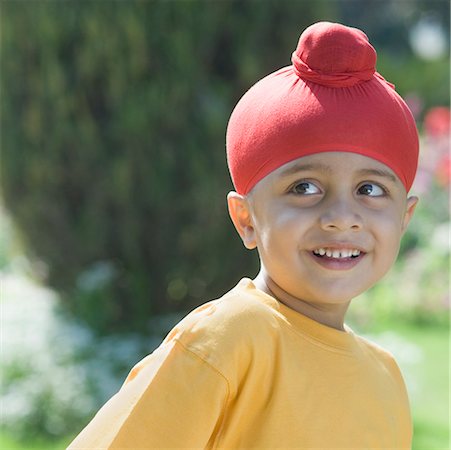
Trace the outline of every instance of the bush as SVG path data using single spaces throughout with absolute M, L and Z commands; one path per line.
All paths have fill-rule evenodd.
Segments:
M 58 300 L 53 292 L 31 283 L 23 276 L 11 273 L 2 277 L 5 297 L 2 301 L 2 372 L 1 383 L 2 427 L 12 435 L 29 440 L 36 436 L 59 437 L 69 435 L 82 428 L 104 402 L 118 390 L 130 368 L 160 343 L 164 335 L 178 317 L 167 316 L 163 321 L 155 322 L 155 334 L 145 338 L 136 334 L 110 336 L 99 339 L 86 326 L 66 318 L 58 306 Z

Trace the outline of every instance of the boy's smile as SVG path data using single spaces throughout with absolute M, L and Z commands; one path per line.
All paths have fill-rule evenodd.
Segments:
M 363 250 L 355 248 L 356 246 L 352 247 L 352 244 L 341 243 L 336 245 L 330 244 L 325 247 L 313 250 L 312 253 L 315 257 L 315 263 L 319 263 L 324 267 L 334 270 L 346 270 L 351 268 L 358 264 L 365 254 Z
M 359 154 L 344 152 L 325 152 L 303 157 L 282 166 L 258 182 L 247 197 L 231 192 L 228 198 L 231 217 L 247 248 L 258 248 L 261 264 L 261 270 L 256 280 L 258 287 L 272 294 L 282 302 L 302 313 L 328 325 L 341 329 L 344 315 L 351 300 L 377 282 L 388 270 L 395 260 L 399 249 L 400 240 L 411 217 L 417 201 L 415 197 L 407 198 L 404 186 L 388 167 L 375 160 Z

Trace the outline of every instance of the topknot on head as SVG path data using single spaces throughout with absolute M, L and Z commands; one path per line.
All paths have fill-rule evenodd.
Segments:
M 326 22 L 318 22 L 307 28 L 301 35 L 296 49 L 292 55 L 293 69 L 300 78 L 330 87 L 346 87 L 372 79 L 376 69 L 376 52 L 365 34 L 361 30 L 336 23 Z

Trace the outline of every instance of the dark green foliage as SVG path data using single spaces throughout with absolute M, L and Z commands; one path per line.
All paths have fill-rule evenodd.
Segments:
M 62 294 L 68 308 L 101 332 L 144 329 L 151 314 L 190 308 L 227 290 L 241 275 L 255 275 L 257 258 L 244 250 L 228 218 L 225 197 L 231 186 L 225 162 L 224 134 L 229 115 L 237 99 L 256 79 L 290 62 L 290 52 L 279 50 L 294 47 L 300 30 L 314 21 L 313 3 L 245 2 L 241 1 L 117 2 L 20 1 L 2 3 L 2 187 L 6 205 L 33 255 L 48 264 L 48 282 Z M 315 13 L 321 15 L 322 2 L 316 2 Z

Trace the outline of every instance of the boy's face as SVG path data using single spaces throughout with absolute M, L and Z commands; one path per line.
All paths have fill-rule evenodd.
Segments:
M 309 304 L 347 306 L 351 299 L 369 288 L 387 272 L 397 257 L 401 238 L 412 215 L 418 199 L 413 197 L 407 199 L 405 188 L 390 168 L 375 160 L 358 154 L 343 152 L 326 152 L 300 158 L 277 169 L 259 182 L 247 197 L 231 192 L 228 198 L 230 215 L 247 248 L 258 248 L 261 264 L 260 276 L 282 296 L 286 295 Z

